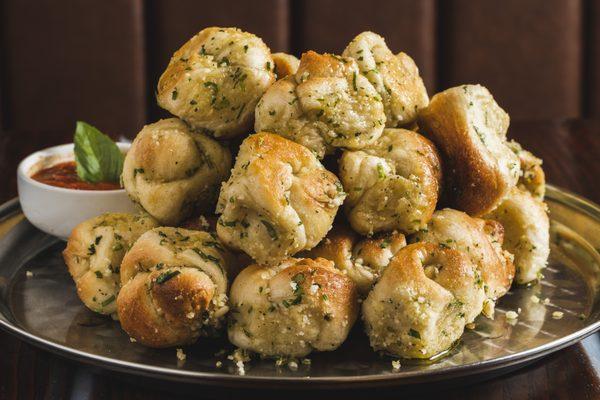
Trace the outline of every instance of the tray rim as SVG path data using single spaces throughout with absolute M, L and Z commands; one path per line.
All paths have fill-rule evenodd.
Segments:
M 288 388 L 292 386 L 307 389 L 323 388 L 358 387 L 402 385 L 426 381 L 430 382 L 490 372 L 512 367 L 534 361 L 582 340 L 600 330 L 600 319 L 575 332 L 539 346 L 512 354 L 464 365 L 458 365 L 436 370 L 403 372 L 400 376 L 394 373 L 351 376 L 322 376 L 318 377 L 304 376 L 295 377 L 289 376 L 270 377 L 266 376 L 237 375 L 215 372 L 205 372 L 154 366 L 107 357 L 75 349 L 38 336 L 13 324 L 0 312 L 0 329 L 39 348 L 49 351 L 60 356 L 90 365 L 128 374 L 182 382 L 219 386 L 253 387 L 257 385 L 266 388 Z M 575 208 L 600 222 L 600 205 L 593 202 L 566 189 L 548 184 L 546 197 Z M 0 205 L 0 220 L 20 212 L 20 200 L 16 197 Z

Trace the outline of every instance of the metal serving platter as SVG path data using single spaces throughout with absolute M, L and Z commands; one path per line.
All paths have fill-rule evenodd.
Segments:
M 184 362 L 177 359 L 175 349 L 153 350 L 132 342 L 115 321 L 88 311 L 77 298 L 75 289 L 61 258 L 64 243 L 37 230 L 23 217 L 17 199 L 0 206 L 0 327 L 35 345 L 67 357 L 112 370 L 164 379 L 215 385 L 254 387 L 338 387 L 395 385 L 455 378 L 463 376 L 512 369 L 565 347 L 600 329 L 600 208 L 589 201 L 560 189 L 550 186 L 546 195 L 551 217 L 551 259 L 542 282 L 530 287 L 514 287 L 499 303 L 494 321 L 479 316 L 474 330 L 468 330 L 447 357 L 431 362 L 402 361 L 401 369 L 392 368 L 392 358 L 373 353 L 359 322 L 344 345 L 334 352 L 310 355 L 311 365 L 300 363 L 296 370 L 285 364 L 277 366 L 274 360 L 255 358 L 245 364 L 245 374 L 241 375 L 235 364 L 226 357 L 234 350 L 225 339 L 201 339 L 194 345 L 183 349 L 187 356 Z M 506 311 L 520 309 L 519 320 L 513 321 L 506 319 Z M 555 311 L 564 313 L 561 319 L 552 318 Z M 531 299 L 533 295 L 542 300 L 538 304 Z

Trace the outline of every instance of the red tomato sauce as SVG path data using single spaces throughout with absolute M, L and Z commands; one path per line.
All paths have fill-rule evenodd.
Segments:
M 113 190 L 120 189 L 120 185 L 118 183 L 108 182 L 100 182 L 94 183 L 82 181 L 78 176 L 76 170 L 76 164 L 74 160 L 69 162 L 63 162 L 41 170 L 32 175 L 31 178 L 39 182 L 52 186 L 72 189 L 85 190 Z

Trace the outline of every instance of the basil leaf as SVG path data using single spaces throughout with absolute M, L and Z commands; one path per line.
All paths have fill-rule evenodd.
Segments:
M 84 181 L 95 183 L 96 182 L 119 182 L 123 167 L 124 156 L 116 144 L 107 136 L 94 127 L 82 121 L 78 121 L 76 127 L 74 138 L 74 150 L 77 175 Z

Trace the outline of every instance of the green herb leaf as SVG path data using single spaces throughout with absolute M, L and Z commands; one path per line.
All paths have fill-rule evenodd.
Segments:
M 267 221 L 263 220 L 261 220 L 261 222 L 266 228 L 268 233 L 272 240 L 276 240 L 278 239 L 278 235 L 276 230 L 273 226 L 272 224 Z
M 166 282 L 176 276 L 180 274 L 180 270 L 175 270 L 173 271 L 167 271 L 159 275 L 156 279 L 156 283 L 158 284 L 162 284 Z
M 417 339 L 421 339 L 420 333 L 417 331 L 411 328 L 410 330 L 409 328 L 409 336 L 413 337 Z
M 115 301 L 115 297 L 116 296 L 112 295 L 111 296 L 104 300 L 101 304 L 102 307 L 105 307 Z
M 378 163 L 377 166 L 377 170 L 379 179 L 382 180 L 386 178 L 386 173 L 384 168 L 382 164 L 380 163 Z
M 84 181 L 95 183 L 96 182 L 119 182 L 123 167 L 124 157 L 117 145 L 107 136 L 94 127 L 82 121 L 78 121 L 74 137 L 74 150 L 77 174 Z

